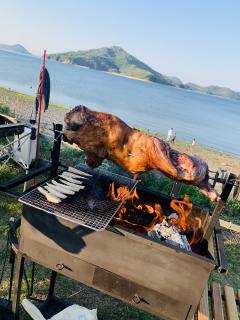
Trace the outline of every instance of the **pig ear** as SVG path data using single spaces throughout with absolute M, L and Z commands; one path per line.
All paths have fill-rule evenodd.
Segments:
M 88 112 L 88 108 L 82 105 L 77 105 L 79 106 L 75 106 L 70 112 L 77 112 L 82 111 L 80 112 L 87 113 Z
M 89 109 L 85 106 L 82 105 L 78 107 L 84 115 L 89 113 Z

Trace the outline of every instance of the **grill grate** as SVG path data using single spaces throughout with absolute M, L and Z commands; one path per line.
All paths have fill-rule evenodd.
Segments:
M 106 228 L 123 203 L 124 199 L 120 202 L 116 202 L 106 197 L 109 189 L 109 184 L 114 181 L 116 187 L 124 185 L 129 187 L 130 191 L 136 186 L 137 182 L 126 177 L 115 174 L 99 168 L 90 171 L 88 167 L 84 165 L 78 165 L 78 169 L 85 171 L 94 175 L 88 180 L 84 180 L 83 183 L 86 189 L 78 191 L 74 196 L 70 196 L 58 204 L 49 203 L 44 196 L 36 189 L 33 190 L 19 198 L 19 201 L 26 205 L 63 218 L 69 220 L 97 231 L 101 231 Z

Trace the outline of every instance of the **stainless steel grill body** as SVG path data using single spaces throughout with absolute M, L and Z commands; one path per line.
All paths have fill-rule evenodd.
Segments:
M 127 184 L 131 190 L 137 183 L 130 179 L 98 169 L 93 171 L 94 177 L 85 182 L 86 188 L 83 192 L 56 205 L 47 202 L 43 196 L 35 190 L 22 197 L 20 201 L 24 203 L 20 235 L 19 252 L 33 261 L 94 288 L 127 302 L 167 320 L 191 320 L 211 271 L 215 265 L 213 258 L 206 251 L 206 256 L 202 256 L 163 244 L 114 224 L 103 230 L 118 210 L 122 203 L 116 203 L 106 198 L 110 183 L 114 180 L 116 187 Z M 141 197 L 160 202 L 164 210 L 169 206 L 170 198 L 165 199 L 162 195 L 138 190 Z M 194 212 L 204 222 L 207 218 L 207 211 L 202 210 Z M 103 231 L 97 232 L 90 229 Z M 80 224 L 88 227 L 78 226 Z
M 207 281 L 209 275 L 215 264 L 212 258 L 208 258 L 157 242 L 114 224 L 100 233 L 63 219 L 24 205 L 21 225 L 19 247 L 20 252 L 29 259 L 71 278 L 136 306 L 137 307 L 157 315 L 162 319 L 177 320 L 191 320 Z
M 70 196 L 58 204 L 49 203 L 44 196 L 36 189 L 33 190 L 19 198 L 19 201 L 27 205 L 51 214 L 87 227 L 97 231 L 101 231 L 105 229 L 121 206 L 124 200 L 124 197 L 120 203 L 107 198 L 110 183 L 114 182 L 116 187 L 123 186 L 121 185 L 128 186 L 130 191 L 134 188 L 137 182 L 129 178 L 112 173 L 102 169 L 95 169 L 90 172 L 88 168 L 84 165 L 77 167 L 81 170 L 92 174 L 93 176 L 88 179 L 83 181 L 85 189 L 78 192 L 73 196 Z

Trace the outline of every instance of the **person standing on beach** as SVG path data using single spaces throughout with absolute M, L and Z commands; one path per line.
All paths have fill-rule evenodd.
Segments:
M 174 144 L 176 137 L 176 132 L 174 132 L 174 133 L 170 139 L 170 143 Z
M 196 143 L 196 139 L 194 137 L 192 141 L 192 145 L 193 147 Z
M 173 136 L 173 128 L 170 128 L 168 131 L 166 141 L 169 142 L 170 142 Z

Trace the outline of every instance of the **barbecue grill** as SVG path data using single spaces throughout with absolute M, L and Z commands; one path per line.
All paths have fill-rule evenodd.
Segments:
M 123 202 L 124 198 L 117 204 L 106 198 L 109 182 L 115 181 L 116 187 L 120 185 L 127 185 L 130 191 L 135 186 L 136 182 L 128 178 L 107 172 L 102 169 L 96 169 L 90 172 L 84 165 L 78 169 L 92 173 L 94 178 L 84 181 L 86 190 L 55 205 L 49 204 L 41 194 L 33 187 L 19 199 L 23 204 L 19 244 L 15 236 L 12 240 L 12 250 L 16 252 L 15 285 L 12 309 L 15 319 L 19 318 L 19 303 L 25 258 L 51 269 L 52 273 L 48 298 L 52 299 L 54 295 L 54 289 L 57 272 L 88 285 L 165 319 L 173 320 L 192 319 L 210 273 L 216 267 L 216 263 L 208 248 L 208 241 L 202 241 L 197 248 L 198 253 L 188 252 L 148 237 L 144 234 L 126 228 L 115 223 L 113 217 Z M 53 150 L 52 165 L 30 174 L 26 177 L 21 177 L 3 186 L 2 189 L 7 191 L 11 188 L 50 169 L 52 179 L 58 175 L 60 144 L 59 133 L 55 131 L 56 141 Z M 165 214 L 171 213 L 170 204 L 172 197 L 138 188 L 138 192 L 144 200 L 160 202 Z M 201 208 L 193 207 L 192 214 L 201 220 L 204 233 L 209 226 L 209 211 Z M 228 180 L 225 185 L 228 190 L 226 200 L 230 190 Z M 54 314 L 44 313 L 49 318 Z M 218 251 L 220 259 L 223 251 Z M 31 284 L 30 297 L 33 292 Z M 11 298 L 11 285 L 9 295 Z M 34 270 L 32 276 L 34 280 Z
M 21 272 L 18 272 L 23 266 L 25 257 L 50 269 L 81 282 L 166 319 L 175 320 L 191 319 L 197 306 L 210 273 L 215 268 L 215 261 L 209 252 L 206 243 L 201 250 L 201 255 L 158 242 L 136 231 L 132 231 L 114 223 L 112 219 L 122 202 L 116 204 L 106 198 L 109 182 L 114 181 L 117 185 L 127 185 L 132 189 L 136 183 L 130 179 L 110 173 L 100 169 L 95 169 L 92 180 L 88 180 L 85 193 L 80 194 L 67 202 L 56 205 L 48 204 L 45 199 L 41 197 L 36 189 L 20 198 L 23 203 L 23 213 L 21 221 L 20 240 L 17 258 L 17 291 L 20 292 L 21 280 Z M 139 189 L 139 193 L 146 199 L 150 199 L 160 203 L 166 212 L 170 212 L 170 202 L 172 198 Z M 205 226 L 208 218 L 208 211 L 198 208 L 194 208 L 192 213 L 201 219 L 203 226 Z M 90 210 L 85 207 L 87 202 L 98 204 Z M 17 294 L 12 307 L 17 307 Z M 98 220 L 102 214 L 104 219 Z M 79 167 L 84 171 L 86 167 Z M 85 206 L 81 204 L 85 202 Z
M 114 225 L 101 232 L 97 232 L 63 219 L 55 217 L 44 212 L 39 213 L 37 209 L 24 208 L 21 227 L 21 237 L 19 249 L 21 260 L 25 257 L 48 268 L 122 300 L 165 319 L 179 320 L 192 318 L 210 273 L 215 268 L 215 262 L 209 253 L 205 250 L 205 256 L 186 252 L 168 245 L 162 244 L 130 231 L 122 227 Z M 17 266 L 22 265 L 18 261 Z

